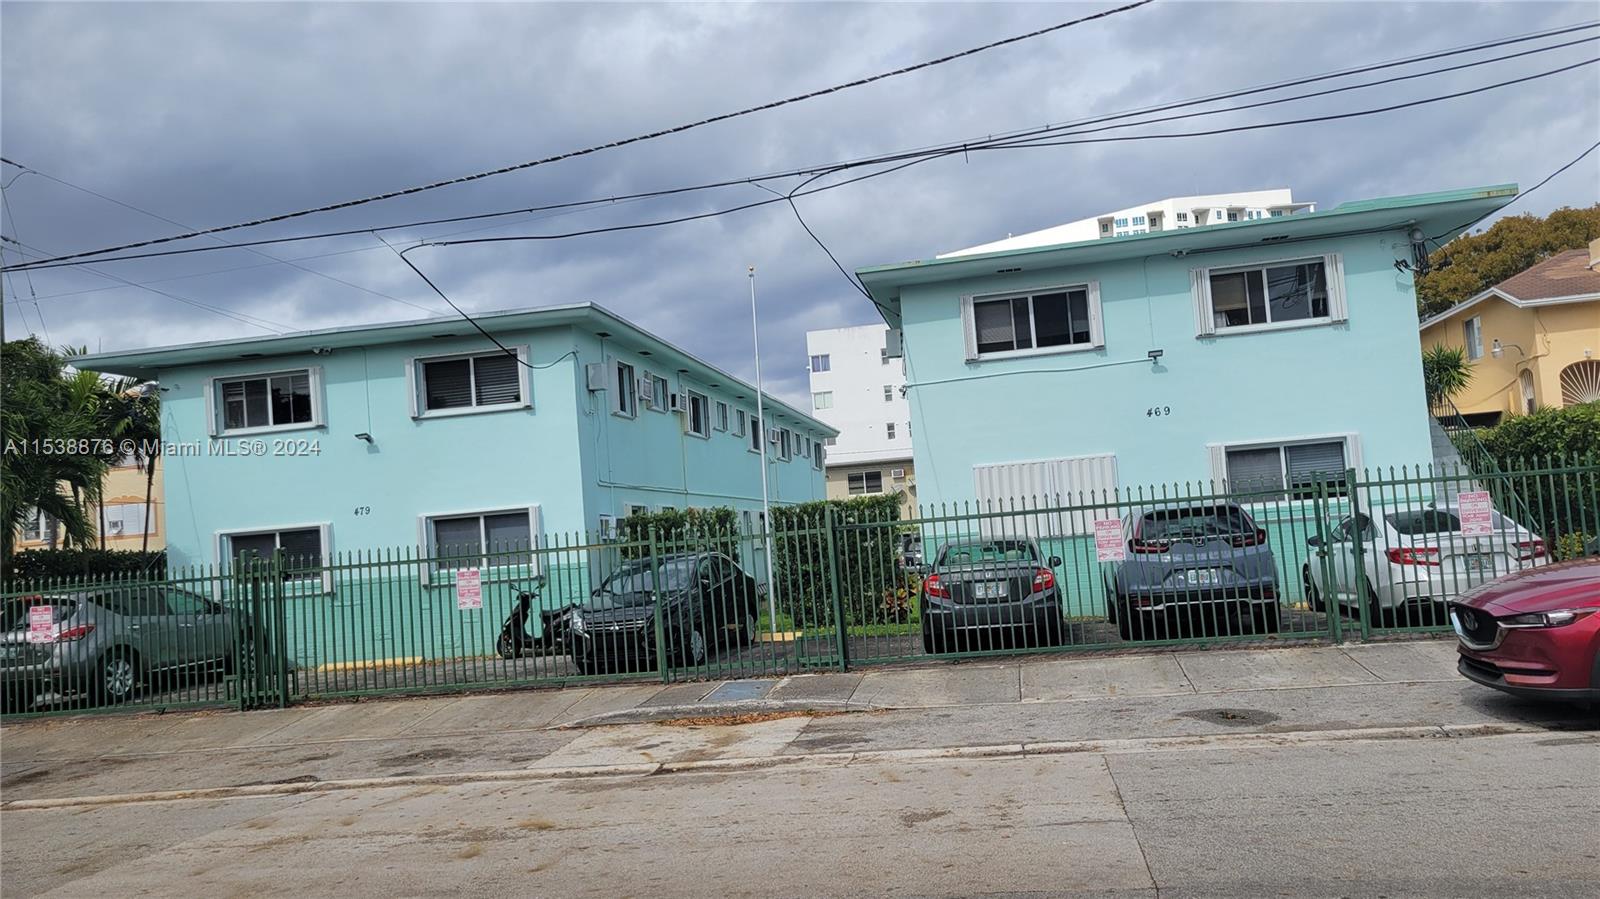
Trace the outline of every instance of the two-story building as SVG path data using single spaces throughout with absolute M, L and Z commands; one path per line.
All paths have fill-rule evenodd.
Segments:
M 771 396 L 759 408 L 756 388 L 592 303 L 476 315 L 504 351 L 459 318 L 439 318 L 101 354 L 79 360 L 87 368 L 159 381 L 162 392 L 167 551 L 173 571 L 216 565 L 223 573 L 241 553 L 282 551 L 306 568 L 405 548 L 410 558 L 452 556 L 451 569 L 494 551 L 603 541 L 622 517 L 637 509 L 732 507 L 747 528 L 761 526 L 763 442 L 771 503 L 786 504 L 824 497 L 824 443 L 836 430 Z M 419 565 L 394 568 L 409 616 L 449 600 L 446 566 Z M 365 636 L 380 629 L 371 652 L 391 658 L 482 650 L 483 628 L 466 644 L 422 650 L 404 645 L 403 627 L 353 626 Z M 325 571 L 294 588 L 299 597 L 346 594 L 339 572 Z M 551 603 L 584 594 L 587 577 L 551 577 Z M 342 596 L 350 615 L 372 614 L 373 597 Z M 485 609 L 503 611 L 511 591 L 485 589 Z M 297 607 L 307 614 L 332 614 L 311 602 Z M 300 649 L 302 662 L 316 659 L 316 649 Z
M 1406 268 L 1420 239 L 1442 237 L 1511 201 L 1517 189 L 1510 185 L 1349 203 L 1324 211 L 998 252 L 963 254 L 864 269 L 857 273 L 902 339 L 921 502 L 991 502 L 1186 481 L 1252 488 L 1289 487 L 1315 472 L 1431 462 L 1428 416 L 1421 380 L 1412 275 Z

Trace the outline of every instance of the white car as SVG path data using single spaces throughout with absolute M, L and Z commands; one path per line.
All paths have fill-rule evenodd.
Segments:
M 1329 564 L 1325 567 L 1315 555 L 1303 565 L 1302 576 L 1312 609 L 1320 611 L 1330 604 L 1353 610 L 1365 601 L 1375 624 L 1409 606 L 1421 606 L 1425 613 L 1399 621 L 1403 624 L 1443 623 L 1443 604 L 1463 591 L 1512 572 L 1549 563 L 1545 541 L 1512 520 L 1494 511 L 1489 536 L 1463 536 L 1456 507 L 1447 503 L 1432 506 L 1376 507 L 1355 517 L 1346 517 L 1331 531 L 1326 547 Z M 1314 536 L 1306 542 L 1314 548 L 1322 545 Z

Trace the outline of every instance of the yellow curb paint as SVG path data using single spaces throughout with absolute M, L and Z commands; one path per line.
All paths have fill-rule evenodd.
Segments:
M 364 661 L 328 663 L 319 666 L 316 670 L 320 672 L 333 672 L 378 669 L 416 665 L 422 663 L 423 659 L 419 657 L 404 657 Z

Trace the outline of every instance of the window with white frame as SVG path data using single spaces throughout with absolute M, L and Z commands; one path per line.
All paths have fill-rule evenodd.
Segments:
M 834 447 L 837 443 L 837 437 L 830 436 L 830 437 L 825 438 L 824 445 L 827 447 Z
M 708 399 L 705 395 L 692 391 L 687 391 L 687 398 L 688 402 L 685 423 L 686 432 L 704 438 L 709 437 L 711 431 Z
M 781 461 L 788 461 L 792 459 L 792 434 L 787 428 L 780 428 L 778 431 L 778 459 Z
M 1189 219 L 1189 214 L 1186 212 L 1180 211 L 1176 213 L 1176 220 L 1180 222 L 1187 222 Z
M 1196 309 L 1197 337 L 1222 333 L 1344 321 L 1348 318 L 1344 287 L 1342 261 L 1337 253 L 1324 256 L 1249 265 L 1191 270 Z
M 1335 486 L 1335 495 L 1344 495 L 1346 491 L 1346 470 L 1352 466 L 1354 435 L 1261 444 L 1230 445 L 1217 448 L 1221 456 L 1221 471 L 1228 491 L 1244 494 L 1260 494 L 1240 498 L 1244 501 L 1270 501 L 1280 499 L 1304 499 L 1313 496 L 1315 484 L 1321 481 Z
M 739 437 L 743 437 L 747 435 L 748 421 L 748 416 L 746 410 L 739 409 L 735 411 L 735 425 L 734 436 Z
M 814 443 L 812 449 L 812 464 L 814 469 L 819 471 L 824 468 L 825 460 L 825 450 L 823 445 L 819 443 Z
M 883 474 L 881 470 L 870 471 L 847 474 L 847 486 L 849 495 L 860 495 L 879 494 L 883 493 Z
M 1103 346 L 1098 284 L 1089 284 L 1046 289 L 1024 294 L 963 298 L 963 313 L 968 359 L 973 360 L 1016 354 L 1068 351 Z
M 624 503 L 622 506 L 622 518 L 625 520 L 636 515 L 649 515 L 649 506 L 641 503 Z
M 521 354 L 526 351 L 518 349 L 514 355 L 498 351 L 488 353 L 419 359 L 415 361 L 416 411 L 420 415 L 526 407 L 528 395 Z
M 1119 217 L 1114 220 L 1115 227 L 1124 228 L 1128 226 L 1129 222 L 1127 217 Z
M 669 409 L 670 401 L 670 396 L 667 379 L 663 376 L 649 374 L 647 378 L 651 386 L 649 399 L 650 407 L 656 412 L 664 412 Z
M 831 369 L 831 359 L 829 354 L 817 354 L 810 356 L 810 369 L 813 373 L 826 372 Z
M 423 526 L 428 554 L 433 560 L 433 571 L 443 571 L 473 567 L 493 568 L 529 564 L 535 536 L 539 530 L 539 508 L 535 506 L 433 516 L 424 519 Z
M 891 358 L 887 347 L 880 348 L 880 364 L 887 365 L 890 363 Z
M 748 437 L 748 448 L 750 452 L 757 453 L 762 452 L 762 440 L 765 439 L 759 421 L 753 414 L 750 418 L 750 427 Z
M 615 397 L 613 408 L 614 413 L 620 416 L 632 418 L 637 414 L 637 382 L 634 366 L 619 361 L 615 365 L 614 377 Z
M 231 532 L 220 535 L 219 542 L 224 564 L 231 568 L 257 559 L 269 561 L 281 552 L 282 578 L 288 581 L 307 581 L 321 579 L 325 587 L 330 584 L 330 574 L 322 568 L 329 552 L 328 540 L 329 528 L 325 525 L 310 525 L 268 530 Z
M 730 408 L 728 403 L 718 400 L 715 404 L 715 411 L 716 409 L 714 424 L 715 430 L 722 432 L 728 432 L 730 424 Z
M 833 408 L 833 391 L 820 391 L 813 393 L 813 406 L 814 410 L 823 410 Z
M 33 508 L 27 513 L 22 526 L 22 540 L 27 541 L 43 541 L 53 532 L 55 523 L 53 518 L 37 508 Z
M 218 412 L 212 433 L 224 435 L 235 433 L 312 427 L 321 425 L 320 368 L 309 368 L 258 375 L 221 378 L 215 380 L 209 400 Z
M 1463 343 L 1468 360 L 1479 360 L 1483 355 L 1483 346 L 1481 320 L 1477 315 L 1463 321 Z
M 892 402 L 894 398 L 894 389 L 892 385 L 887 385 L 883 385 L 883 398 L 885 402 Z
M 1109 222 L 1102 222 L 1100 225 L 1101 234 L 1110 233 L 1113 225 Z
M 1145 216 L 1140 215 L 1132 217 L 1131 226 L 1142 226 L 1146 224 Z
M 896 424 L 893 422 L 887 422 L 885 425 L 885 433 L 886 439 L 892 440 L 896 438 Z
M 103 511 L 105 536 L 110 537 L 141 535 L 145 533 L 147 504 L 140 502 L 118 503 L 107 504 Z M 153 527 L 154 520 L 152 515 L 150 522 Z

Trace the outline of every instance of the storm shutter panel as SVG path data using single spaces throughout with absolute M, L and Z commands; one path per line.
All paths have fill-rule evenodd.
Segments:
M 1342 255 L 1336 253 L 1325 256 L 1325 270 L 1328 299 L 1328 309 L 1331 321 L 1348 321 L 1348 309 L 1344 270 L 1342 262 Z
M 1091 281 L 1087 287 L 1091 334 L 1091 345 L 1097 347 L 1103 347 L 1105 343 L 1101 306 L 1100 287 L 1098 281 Z
M 1220 444 L 1208 444 L 1207 447 L 1210 475 L 1213 490 L 1225 490 L 1227 473 L 1225 448 Z
M 470 359 L 453 360 L 423 363 L 425 409 L 430 410 L 464 407 L 472 404 Z
M 972 297 L 961 297 L 961 314 L 965 343 L 965 355 L 966 361 L 971 362 L 978 359 L 978 345 Z
M 420 411 L 418 375 L 418 363 L 415 358 L 407 359 L 405 371 L 410 417 L 415 418 L 419 417 Z
M 1310 484 L 1320 479 L 1343 484 L 1346 465 L 1345 443 L 1342 439 L 1323 443 L 1292 445 L 1285 447 L 1285 462 L 1288 484 L 1292 487 Z
M 520 374 L 518 360 L 513 356 L 502 354 L 474 359 L 475 373 L 476 405 L 484 405 L 514 403 L 520 401 Z
M 1197 338 L 1215 335 L 1215 323 L 1211 308 L 1209 277 L 1208 270 L 1203 268 L 1191 269 L 1191 290 L 1194 307 Z
M 1227 478 L 1229 491 L 1238 492 L 1275 490 L 1283 487 L 1282 452 L 1277 446 L 1257 449 L 1236 449 L 1226 453 Z
M 216 401 L 216 389 L 215 378 L 205 378 L 203 387 L 204 393 L 205 411 L 208 435 L 214 438 L 218 436 L 220 431 L 218 411 Z

